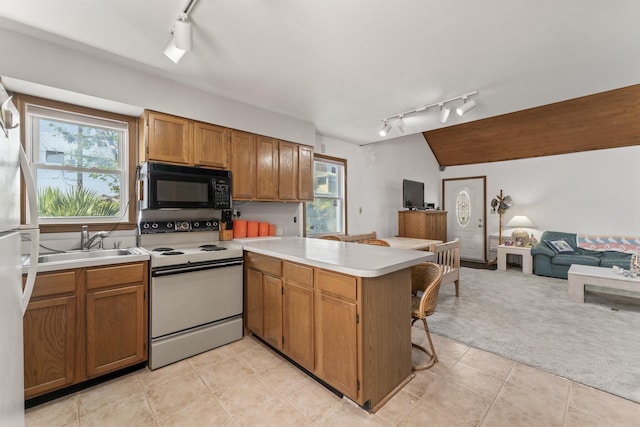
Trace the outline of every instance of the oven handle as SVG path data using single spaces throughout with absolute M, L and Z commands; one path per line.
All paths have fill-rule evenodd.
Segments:
M 171 267 L 164 269 L 160 270 L 152 271 L 151 276 L 154 277 L 161 277 L 165 276 L 199 271 L 222 268 L 230 267 L 235 266 L 241 266 L 245 262 L 241 259 L 232 261 L 225 261 L 213 263 L 199 264 L 190 264 Z

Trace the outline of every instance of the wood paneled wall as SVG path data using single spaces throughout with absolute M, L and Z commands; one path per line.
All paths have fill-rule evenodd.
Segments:
M 429 131 L 423 133 L 440 166 L 461 165 L 527 158 L 636 145 L 640 145 L 640 84 L 627 87 L 485 119 Z

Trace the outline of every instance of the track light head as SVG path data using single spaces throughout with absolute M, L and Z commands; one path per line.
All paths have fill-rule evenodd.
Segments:
M 383 137 L 387 135 L 391 129 L 391 127 L 387 120 L 385 120 L 382 128 L 379 132 L 379 135 Z
M 466 96 L 464 99 L 463 97 L 464 103 L 456 109 L 456 113 L 460 116 L 461 116 L 476 106 L 476 104 L 474 100 L 469 100 L 467 100 Z
M 173 30 L 173 36 L 175 41 L 176 47 L 185 51 L 192 51 L 192 25 L 187 19 L 186 14 L 182 14 L 180 18 L 175 20 Z
M 406 132 L 406 127 L 402 115 L 400 115 L 397 119 L 396 118 L 395 125 L 399 132 L 403 134 Z
M 177 64 L 183 56 L 187 50 L 179 49 L 176 45 L 175 38 L 172 38 L 168 45 L 164 50 L 164 54 L 175 63 Z
M 438 121 L 443 124 L 447 122 L 450 112 L 450 108 L 444 105 L 445 104 L 440 104 L 440 115 Z

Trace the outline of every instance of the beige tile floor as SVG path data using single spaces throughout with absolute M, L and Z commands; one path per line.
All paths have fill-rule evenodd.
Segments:
M 258 341 L 251 337 L 154 371 L 145 369 L 33 408 L 26 410 L 27 426 L 293 426 L 608 426 L 640 426 L 640 405 L 626 400 L 511 361 L 439 336 L 433 336 L 440 361 L 432 369 L 418 372 L 408 384 L 375 414 L 369 414 L 346 399 L 341 399 L 311 379 Z M 413 328 L 414 340 L 422 340 L 424 331 Z

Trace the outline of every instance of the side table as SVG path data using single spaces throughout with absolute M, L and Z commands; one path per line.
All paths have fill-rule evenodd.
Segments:
M 533 270 L 532 265 L 531 247 L 507 246 L 503 245 L 498 245 L 497 252 L 497 270 L 506 270 L 506 260 L 507 254 L 518 255 L 522 256 L 522 272 L 525 274 L 532 274 Z

